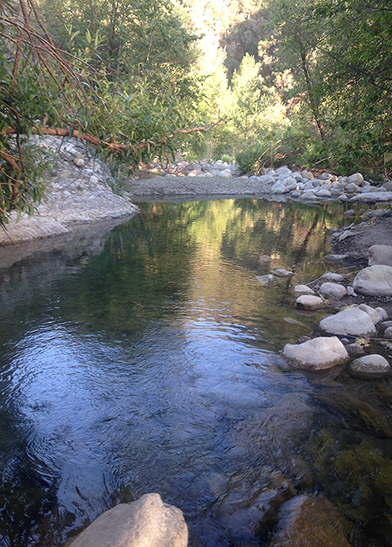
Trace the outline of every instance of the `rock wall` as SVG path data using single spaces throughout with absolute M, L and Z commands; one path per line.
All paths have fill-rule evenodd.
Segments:
M 16 223 L 16 213 L 12 213 L 10 221 L 6 227 L 6 231 L 0 230 L 0 245 L 4 245 L 37 239 L 71 232 L 73 224 L 91 222 L 100 220 L 131 216 L 140 210 L 136 206 L 122 197 L 114 194 L 110 186 L 114 182 L 108 169 L 102 161 L 93 156 L 93 152 L 75 139 L 61 139 L 54 137 L 32 137 L 32 143 L 37 146 L 45 148 L 56 157 L 55 165 L 47 175 L 48 194 L 42 204 L 37 207 L 37 213 L 31 217 L 25 215 Z

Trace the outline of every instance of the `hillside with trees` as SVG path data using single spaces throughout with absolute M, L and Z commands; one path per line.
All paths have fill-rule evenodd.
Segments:
M 33 134 L 74 136 L 95 146 L 114 171 L 136 168 L 140 160 L 156 155 L 162 158 L 181 153 L 190 159 L 204 157 L 234 159 L 246 171 L 257 171 L 263 167 L 285 163 L 320 167 L 344 174 L 355 170 L 386 177 L 392 170 L 392 138 L 389 126 L 392 106 L 392 10 L 388 1 L 352 0 L 183 0 L 0 0 L 0 217 L 4 220 L 11 210 L 32 211 L 34 201 L 39 201 L 44 193 L 43 176 L 48 164 L 27 138 Z

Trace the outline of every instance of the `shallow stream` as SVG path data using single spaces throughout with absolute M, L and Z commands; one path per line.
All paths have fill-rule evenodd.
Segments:
M 132 501 L 149 492 L 158 492 L 165 501 L 181 508 L 189 527 L 191 547 L 267 546 L 283 503 L 301 493 L 324 495 L 340 513 L 350 545 L 359 547 L 392 545 L 392 390 L 390 381 L 364 382 L 352 378 L 344 371 L 306 375 L 290 370 L 278 355 L 286 342 L 296 343 L 301 335 L 315 335 L 318 323 L 331 309 L 309 317 L 295 312 L 292 285 L 314 280 L 328 270 L 342 271 L 340 266 L 323 260 L 329 249 L 327 229 L 348 224 L 340 204 L 310 205 L 245 199 L 180 203 L 143 203 L 141 213 L 97 240 L 86 241 L 72 252 L 44 250 L 0 269 L 0 444 L 1 486 L 0 546 L 15 547 L 59 547 L 104 511 L 121 502 Z M 255 278 L 279 267 L 296 270 L 294 280 L 278 280 L 273 287 L 263 287 Z M 273 258 L 270 262 L 260 260 L 261 254 Z

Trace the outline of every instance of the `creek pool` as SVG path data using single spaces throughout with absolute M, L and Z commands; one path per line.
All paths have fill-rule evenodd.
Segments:
M 317 279 L 323 272 L 340 267 L 323 259 L 328 252 L 328 229 L 350 223 L 337 202 L 314 206 L 290 202 L 282 203 L 250 198 L 180 203 L 142 203 L 140 214 L 104 234 L 81 242 L 77 248 L 44 250 L 0 268 L 0 460 L 1 464 L 0 519 L 0 545 L 10 547 L 59 547 L 72 538 L 101 513 L 118 503 L 132 501 L 151 491 L 182 510 L 189 528 L 191 547 L 267 546 L 282 503 L 301 493 L 324 495 L 339 512 L 350 544 L 357 547 L 392 545 L 392 383 L 355 380 L 343 371 L 305 375 L 288 369 L 278 354 L 286 342 L 295 343 L 301 335 L 315 335 L 319 321 L 331 310 L 306 317 L 295 312 L 292 285 Z M 278 280 L 273 287 L 263 287 L 255 278 L 277 267 L 289 269 L 296 267 L 294 280 Z M 271 262 L 260 261 L 260 254 L 271 257 Z

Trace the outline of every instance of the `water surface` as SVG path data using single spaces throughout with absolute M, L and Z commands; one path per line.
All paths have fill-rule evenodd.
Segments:
M 315 333 L 325 310 L 314 316 L 301 316 L 294 310 L 292 285 L 315 279 L 332 266 L 323 260 L 328 250 L 328 229 L 346 224 L 339 204 L 318 206 L 247 199 L 182 203 L 144 203 L 140 214 L 77 252 L 44 251 L 0 270 L 0 337 L 1 489 L 0 545 L 58 547 L 75 535 L 102 512 L 120 502 L 132 501 L 151 491 L 182 509 L 189 527 L 191 547 L 267 545 L 281 505 L 296 494 L 324 494 L 338 509 L 352 545 L 389 546 L 392 490 L 391 437 L 390 425 L 392 398 L 390 383 L 358 382 L 344 372 L 309 376 L 289 370 L 278 355 L 284 344 Z M 276 268 L 296 269 L 293 281 L 279 280 L 274 287 L 263 287 L 255 278 Z M 260 254 L 272 257 L 270 262 L 260 261 Z

